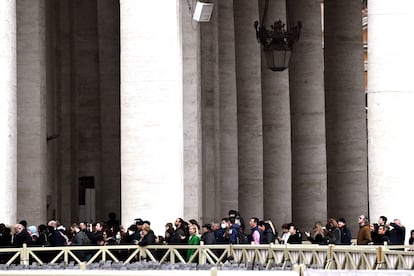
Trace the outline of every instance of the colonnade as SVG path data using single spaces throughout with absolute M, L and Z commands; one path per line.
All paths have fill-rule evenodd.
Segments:
M 262 12 L 264 1 L 237 0 L 215 1 L 211 22 L 200 23 L 191 19 L 195 1 L 95 1 L 6 0 L 1 9 L 2 51 L 0 55 L 1 83 L 6 98 L 1 104 L 1 179 L 7 192 L 1 199 L 1 220 L 10 223 L 23 218 L 36 224 L 55 216 L 68 223 L 82 219 L 105 220 L 108 212 L 116 211 L 124 224 L 130 224 L 135 217 L 149 218 L 158 230 L 177 217 L 195 218 L 204 222 L 220 219 L 230 209 L 238 209 L 246 219 L 252 216 L 273 220 L 278 228 L 284 222 L 294 221 L 302 228 L 310 228 L 314 221 L 343 215 L 355 232 L 357 215 L 369 212 L 374 218 L 383 214 L 395 217 L 404 211 L 389 202 L 398 197 L 409 201 L 410 132 L 405 126 L 411 122 L 409 69 L 401 67 L 411 60 L 410 41 L 393 44 L 384 39 L 382 24 L 398 18 L 402 22 L 397 30 L 403 32 L 411 9 L 404 9 L 407 17 L 401 17 L 393 4 L 370 4 L 370 20 L 368 108 L 368 146 L 363 71 L 361 1 L 355 0 L 349 2 L 325 0 L 323 9 L 319 0 L 289 2 L 290 18 L 285 17 L 285 1 L 269 1 L 268 26 L 278 19 L 302 21 L 303 27 L 299 42 L 295 44 L 289 69 L 282 72 L 271 72 L 267 68 L 252 24 Z M 396 185 L 392 193 L 386 188 L 390 180 Z M 412 6 L 410 2 L 399 0 L 403 6 Z M 398 141 L 398 150 L 392 142 Z

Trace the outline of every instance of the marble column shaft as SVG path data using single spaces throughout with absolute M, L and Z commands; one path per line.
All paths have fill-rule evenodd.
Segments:
M 377 220 L 380 215 L 385 215 L 391 221 L 398 217 L 407 230 L 406 238 L 410 229 L 414 229 L 414 221 L 412 215 L 411 207 L 414 191 L 413 185 L 414 173 L 412 166 L 412 159 L 414 155 L 414 127 L 414 91 L 412 71 L 412 66 L 414 62 L 414 38 L 409 35 L 414 14 L 414 2 L 407 0 L 400 0 L 396 1 L 368 1 L 368 25 L 369 29 L 368 42 L 368 160 L 370 216 L 372 220 Z
M 119 22 L 119 0 L 107 0 L 105 1 L 97 1 L 98 38 L 99 60 L 99 75 L 101 122 L 101 158 L 102 170 L 101 187 L 100 192 L 97 196 L 101 199 L 97 203 L 97 208 L 101 210 L 96 217 L 107 218 L 108 212 L 115 212 L 117 216 L 120 216 L 121 202 L 112 198 L 120 198 L 120 140 L 120 73 L 119 69 L 120 59 Z
M 271 71 L 267 66 L 266 56 L 262 50 L 262 65 L 261 69 L 262 79 L 263 126 L 263 162 L 264 182 L 263 186 L 264 206 L 264 219 L 270 219 L 274 224 L 278 230 L 282 224 L 292 221 L 291 182 L 291 134 L 290 111 L 289 86 L 289 70 L 278 72 Z M 280 19 L 286 24 L 286 8 L 284 0 L 269 2 L 266 26 L 269 30 L 271 24 Z M 264 1 L 261 1 L 260 11 L 264 11 Z
M 203 208 L 202 172 L 203 168 L 202 153 L 202 130 L 201 122 L 202 112 L 201 102 L 202 102 L 200 59 L 200 30 L 202 23 L 198 23 L 192 19 L 192 14 L 187 4 L 180 1 L 179 9 L 181 20 L 181 25 L 179 27 L 182 43 L 181 47 L 182 51 L 182 80 L 183 85 L 182 90 L 183 104 L 182 109 L 183 119 L 183 163 L 184 217 L 188 219 L 192 218 L 199 220 L 203 215 Z M 211 173 L 207 179 L 212 179 Z M 194 4 L 192 10 L 196 7 Z M 169 220 L 176 219 L 174 217 Z
M 5 0 L 0 6 L 0 33 L 2 37 L 0 40 L 0 49 L 2 49 L 0 53 L 0 89 L 4 98 L 0 102 L 0 180 L 3 186 L 3 190 L 0 196 L 0 215 L 3 223 L 12 224 L 16 223 L 16 216 L 17 212 L 16 207 L 16 173 L 17 155 L 16 151 L 17 143 L 17 121 L 16 88 L 16 0 Z
M 46 209 L 47 157 L 46 145 L 47 141 L 46 120 L 46 71 L 45 12 L 45 0 L 17 0 L 17 7 L 17 107 L 18 117 L 17 164 L 18 168 L 17 181 L 17 220 L 26 219 L 30 225 L 38 225 L 46 222 Z
M 183 158 L 183 123 L 182 50 L 180 41 L 179 6 L 182 1 L 150 1 L 120 0 L 121 38 L 121 166 L 122 170 L 121 181 L 121 197 L 122 223 L 126 225 L 132 223 L 134 218 L 152 219 L 151 225 L 156 233 L 164 230 L 164 224 L 184 215 Z M 153 22 L 163 22 L 163 24 L 153 24 Z
M 85 193 L 85 205 L 79 205 L 79 218 L 82 220 L 95 221 L 97 217 L 106 217 L 106 214 L 102 215 L 100 212 L 103 208 L 97 208 L 104 198 L 104 191 L 102 191 L 101 172 L 102 168 L 101 159 L 101 130 L 103 126 L 101 120 L 101 100 L 100 96 L 98 34 L 97 5 L 97 0 L 92 0 L 86 1 L 78 0 L 75 3 L 73 13 L 73 34 L 72 62 L 73 70 L 72 80 L 73 84 L 72 99 L 75 104 L 76 111 L 75 116 L 75 132 L 76 162 L 77 170 L 75 176 L 77 185 L 80 177 L 94 177 L 94 189 L 90 189 L 91 195 L 86 197 L 87 190 Z
M 368 210 L 367 171 L 367 145 L 364 76 L 361 5 L 360 0 L 346 1 L 326 0 L 324 8 L 324 26 L 325 87 L 327 153 L 328 205 L 328 216 L 335 218 L 343 217 L 349 221 L 348 227 L 351 227 L 353 233 L 357 233 L 357 217 L 361 214 L 367 214 Z
M 221 214 L 219 210 L 220 205 L 218 203 L 222 195 L 219 190 L 220 168 L 218 135 L 219 123 L 219 103 L 218 98 L 219 94 L 218 85 L 218 38 L 219 28 L 218 17 L 219 10 L 217 1 L 214 11 L 209 22 L 198 23 L 193 20 L 193 24 L 199 30 L 200 40 L 199 50 L 200 54 L 201 91 L 200 95 L 202 100 L 201 105 L 202 139 L 200 145 L 202 149 L 202 166 L 203 178 L 202 176 L 203 187 L 202 191 L 203 197 L 203 221 L 210 223 L 216 216 L 216 214 Z M 184 106 L 185 109 L 189 107 Z
M 301 21 L 303 25 L 299 42 L 295 44 L 289 68 L 290 89 L 292 144 L 292 220 L 301 227 L 308 227 L 316 221 L 325 221 L 327 214 L 326 157 L 325 122 L 323 59 L 321 24 L 321 9 L 319 0 L 288 1 L 291 19 L 295 22 Z
M 226 215 L 230 209 L 239 210 L 239 206 L 238 156 L 238 136 L 237 113 L 237 91 L 236 72 L 235 43 L 234 4 L 234 0 L 217 1 L 217 9 L 214 11 L 218 13 L 217 19 L 219 24 L 218 35 L 218 63 L 219 109 L 219 134 L 220 164 L 219 168 L 220 180 L 220 189 L 217 197 L 221 199 L 217 205 L 221 207 L 216 214 L 216 220 Z
M 261 66 L 260 57 L 260 44 L 254 39 L 256 35 L 253 26 L 253 22 L 259 18 L 258 1 L 246 0 L 239 0 L 234 6 L 235 43 L 236 65 L 237 102 L 238 114 L 238 151 L 239 173 L 239 210 L 246 219 L 253 216 L 263 218 L 263 140 L 262 117 L 261 78 L 260 70 Z
M 53 203 L 56 209 L 56 216 L 60 219 L 71 219 L 63 222 L 70 223 L 79 219 L 78 211 L 77 188 L 73 183 L 78 183 L 77 170 L 77 153 L 74 149 L 75 145 L 76 137 L 74 133 L 76 127 L 75 122 L 74 115 L 76 111 L 75 106 L 73 89 L 74 83 L 72 80 L 73 69 L 72 62 L 73 52 L 71 48 L 73 44 L 72 41 L 73 38 L 71 33 L 72 29 L 74 9 L 73 7 L 74 3 L 72 0 L 63 0 L 59 1 L 52 1 L 57 5 L 55 14 L 57 55 L 56 56 L 56 69 L 55 73 L 57 98 L 56 107 L 61 117 L 58 124 L 60 130 L 58 159 L 60 163 L 59 183 L 51 183 L 53 196 L 55 195 Z

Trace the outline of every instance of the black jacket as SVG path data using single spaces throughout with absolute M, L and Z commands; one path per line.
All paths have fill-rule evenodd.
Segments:
M 400 226 L 394 223 L 390 223 L 390 227 L 391 226 L 394 228 L 389 231 L 390 243 L 390 244 L 397 245 L 404 245 L 405 237 L 405 228 L 404 226 Z
M 352 238 L 351 233 L 351 231 L 345 226 L 344 228 L 340 228 L 341 230 L 341 244 L 346 245 L 350 245 L 351 243 Z
M 216 240 L 215 236 L 213 232 L 209 230 L 209 231 L 204 233 L 201 238 L 201 241 L 203 241 L 205 245 L 214 244 L 216 244 Z
M 144 235 L 138 243 L 139 246 L 144 246 L 148 245 L 155 244 L 156 238 L 156 237 L 153 231 L 151 230 L 145 235 Z

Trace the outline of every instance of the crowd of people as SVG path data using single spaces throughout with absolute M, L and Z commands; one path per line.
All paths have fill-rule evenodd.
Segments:
M 223 218 L 220 223 L 216 222 L 209 224 L 200 225 L 194 218 L 187 221 L 181 218 L 177 218 L 174 223 L 166 223 L 164 235 L 156 235 L 152 229 L 150 221 L 138 218 L 127 228 L 119 224 L 114 213 L 109 214 L 109 220 L 105 222 L 96 222 L 92 224 L 86 222 L 74 223 L 67 228 L 56 220 L 52 220 L 46 224 L 28 226 L 26 221 L 21 221 L 12 228 L 8 227 L 4 224 L 0 224 L 0 246 L 9 246 L 20 247 L 24 245 L 33 246 L 108 245 L 131 244 L 142 246 L 157 244 L 179 244 L 198 245 L 201 241 L 205 244 L 268 244 L 272 243 L 289 244 L 299 244 L 305 241 L 315 244 L 339 244 L 350 245 L 353 237 L 344 218 L 335 219 L 330 217 L 325 224 L 321 222 L 314 222 L 313 233 L 305 231 L 303 234 L 294 223 L 284 223 L 281 228 L 282 232 L 279 236 L 272 222 L 260 220 L 255 217 L 250 218 L 247 225 L 238 211 L 230 210 L 227 217 Z M 390 244 L 403 245 L 405 238 L 405 228 L 399 219 L 388 222 L 386 216 L 380 216 L 377 223 L 370 223 L 365 215 L 358 216 L 359 230 L 356 236 L 356 244 L 360 245 L 377 244 L 375 245 Z M 195 250 L 187 250 L 185 256 L 189 259 Z M 412 230 L 409 243 L 414 244 L 414 230 Z
M 381 215 L 376 223 L 370 223 L 368 219 L 365 215 L 359 215 L 358 220 L 359 230 L 356 236 L 356 245 L 404 245 L 406 230 L 399 219 L 394 219 L 393 222 L 387 222 L 387 217 Z M 352 244 L 353 238 L 351 231 L 347 226 L 345 218 L 340 218 L 337 220 L 330 217 L 325 225 L 319 221 L 314 223 L 313 233 L 308 232 L 304 232 L 306 240 L 314 244 L 325 244 L 348 245 Z M 279 241 L 285 243 L 302 243 L 302 233 L 292 224 L 285 224 L 282 226 L 283 230 L 283 234 Z M 414 244 L 414 230 L 412 230 L 409 242 L 410 246 Z

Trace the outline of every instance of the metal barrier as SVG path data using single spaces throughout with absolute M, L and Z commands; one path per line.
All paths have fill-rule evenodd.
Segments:
M 0 248 L 0 260 L 2 264 L 7 265 L 15 264 L 28 265 L 34 262 L 41 265 L 46 263 L 50 264 L 75 262 L 80 265 L 86 266 L 98 262 L 111 262 L 123 265 L 129 264 L 133 262 L 150 261 L 161 264 L 168 263 L 196 264 L 200 265 L 207 264 L 219 266 L 228 263 L 240 265 L 253 269 L 264 270 L 284 270 L 299 265 L 305 268 L 320 269 L 332 269 L 341 270 L 346 269 L 357 270 L 362 269 L 366 270 L 385 269 L 414 269 L 414 251 L 407 251 L 408 247 L 400 246 L 339 246 L 331 245 L 327 246 L 306 244 L 298 245 L 271 245 L 153 245 L 142 247 L 134 245 L 99 246 L 34 247 L 29 247 L 25 245 L 21 248 Z M 189 248 L 195 251 L 187 261 L 185 253 Z

